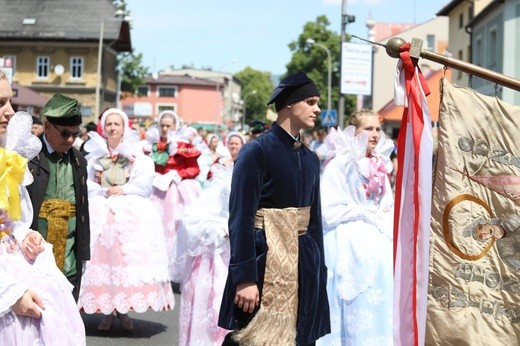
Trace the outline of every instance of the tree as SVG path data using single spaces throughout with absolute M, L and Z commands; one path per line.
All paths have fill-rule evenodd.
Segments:
M 121 54 L 118 58 L 118 65 L 122 72 L 121 86 L 121 90 L 134 93 L 139 85 L 143 85 L 145 77 L 150 74 L 148 68 L 148 67 L 143 66 L 142 61 L 143 54 L 131 52 L 132 53 L 125 53 Z
M 143 54 L 141 53 L 136 53 L 132 48 L 132 52 L 121 53 L 118 57 L 118 68 L 122 74 L 121 79 L 121 91 L 125 91 L 134 93 L 139 85 L 143 85 L 145 77 L 150 74 L 148 67 L 144 66 L 142 62 Z M 130 12 L 127 7 L 126 0 L 113 0 L 113 4 L 120 10 L 122 10 L 125 17 L 130 16 Z M 129 27 L 132 28 L 131 22 Z
M 293 54 L 290 62 L 286 65 L 287 69 L 287 75 L 295 73 L 299 71 L 305 71 L 315 82 L 321 92 L 320 108 L 327 109 L 328 77 L 328 59 L 327 52 L 320 47 L 307 43 L 307 39 L 312 39 L 316 42 L 327 47 L 331 55 L 332 74 L 331 83 L 331 91 L 332 109 L 338 109 L 338 104 L 340 92 L 340 70 L 341 48 L 341 39 L 340 35 L 328 29 L 330 22 L 326 16 L 321 15 L 313 22 L 307 22 L 297 40 L 291 42 L 288 46 Z M 346 96 L 345 109 L 346 114 L 350 114 L 355 108 L 355 100 L 354 96 Z
M 246 124 L 247 124 L 254 120 L 266 121 L 265 117 L 267 109 L 266 103 L 272 93 L 273 85 L 270 72 L 264 72 L 247 67 L 234 75 L 242 84 L 241 99 L 246 102 Z M 256 89 L 256 93 L 252 92 Z

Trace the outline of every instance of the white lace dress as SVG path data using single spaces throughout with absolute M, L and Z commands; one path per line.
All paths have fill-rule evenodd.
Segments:
M 207 187 L 196 201 L 187 208 L 182 218 L 180 228 L 177 236 L 174 255 L 175 261 L 173 268 L 173 280 L 181 284 L 181 293 L 179 346 L 198 345 L 221 345 L 225 336 L 229 331 L 217 326 L 221 301 L 227 276 L 230 252 L 228 225 L 229 212 L 228 207 L 232 173 L 232 166 L 219 165 L 212 166 L 213 176 Z
M 72 286 L 56 265 L 52 250 L 52 245 L 47 243 L 43 252 L 38 255 L 35 261 L 27 261 L 16 243 L 20 244 L 28 233 L 33 231 L 29 229 L 33 215 L 33 211 L 31 202 L 25 186 L 32 182 L 32 177 L 25 165 L 25 173 L 19 188 L 21 218 L 13 223 L 11 229 L 16 241 L 8 235 L 3 235 L 0 247 L 0 345 L 86 345 L 84 325 L 72 294 Z M 13 155 L 16 153 L 30 160 L 41 150 L 41 141 L 31 134 L 32 116 L 25 112 L 17 112 L 10 120 L 7 130 L 7 137 L 5 141 L 5 149 L 0 147 L 0 176 L 6 177 L 4 168 L 11 165 L 8 161 L 14 159 Z M 42 300 L 44 307 L 41 319 L 16 315 L 12 312 L 11 307 L 24 293 L 28 289 L 34 291 Z M 12 197 L 13 193 L 3 184 L 0 188 L 0 194 Z M 5 217 L 0 216 L 0 228 L 5 228 Z
M 327 287 L 331 316 L 331 333 L 319 340 L 318 345 L 372 345 L 376 346 L 392 345 L 393 277 L 392 273 L 393 253 L 392 233 L 393 227 L 393 197 L 387 173 L 390 173 L 392 168 L 389 156 L 393 148 L 393 142 L 386 139 L 383 133 L 377 146 L 370 156 L 365 155 L 368 141 L 366 133 L 355 136 L 355 128 L 351 126 L 342 131 L 332 129 L 327 140 L 332 149 L 326 161 L 321 180 L 321 194 L 325 256 L 328 273 Z
M 150 308 L 156 311 L 174 309 L 174 298 L 168 271 L 168 260 L 163 229 L 160 214 L 149 199 L 152 189 L 152 183 L 154 176 L 154 168 L 152 159 L 142 153 L 139 143 L 125 140 L 116 149 L 120 158 L 113 162 L 108 158 L 109 153 L 105 140 L 94 133 L 84 148 L 90 153 L 87 157 L 91 240 L 91 260 L 87 262 L 82 279 L 78 305 L 87 313 L 97 313 L 110 314 L 115 310 L 121 313 L 126 313 L 130 310 L 144 312 Z M 106 197 L 107 187 L 96 182 L 96 170 L 105 170 L 103 174 L 111 175 L 111 169 L 118 161 L 127 175 L 127 181 L 119 186 L 124 190 L 124 195 Z

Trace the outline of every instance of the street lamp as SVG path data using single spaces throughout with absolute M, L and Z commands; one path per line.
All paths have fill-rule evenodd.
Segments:
M 215 123 L 215 134 L 219 133 L 218 132 L 218 120 L 220 111 L 219 110 L 219 104 L 220 80 L 217 74 L 216 94 L 216 104 Z M 236 63 L 236 59 L 234 59 L 230 61 L 221 65 L 219 69 L 215 71 L 217 72 L 217 73 L 222 70 L 225 66 Z M 223 101 L 223 105 L 225 106 L 224 103 Z
M 120 17 L 124 14 L 122 10 L 117 10 L 114 17 L 105 17 L 101 20 L 100 29 L 98 48 L 97 73 L 96 81 L 95 102 L 95 117 L 98 117 L 100 112 L 100 106 L 102 78 L 101 74 L 103 53 L 104 26 L 105 21 L 113 20 L 114 21 L 128 21 L 131 19 L 128 17 Z
M 331 54 L 329 50 L 325 45 L 315 42 L 315 40 L 311 38 L 309 38 L 305 41 L 310 45 L 314 45 L 319 47 L 325 50 L 327 54 L 328 60 L 328 99 L 327 108 L 328 108 L 327 112 L 331 112 L 331 79 L 332 69 Z
M 253 90 L 244 96 L 244 105 L 242 119 L 242 130 L 246 129 L 245 128 L 246 116 L 247 96 L 248 98 L 248 96 L 257 94 L 257 89 Z

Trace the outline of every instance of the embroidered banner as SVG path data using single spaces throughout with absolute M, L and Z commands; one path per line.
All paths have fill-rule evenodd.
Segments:
M 442 79 L 442 98 L 439 117 L 438 150 L 434 173 L 432 208 L 432 225 L 430 249 L 430 278 L 428 288 L 428 302 L 426 340 L 426 345 L 518 345 L 520 336 L 520 145 L 518 138 L 520 126 L 520 107 L 507 104 L 496 98 L 482 95 L 469 88 L 459 88 Z

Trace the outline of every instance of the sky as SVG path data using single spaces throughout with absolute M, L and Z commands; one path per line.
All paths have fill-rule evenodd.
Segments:
M 297 40 L 306 22 L 314 22 L 319 15 L 326 15 L 331 24 L 328 29 L 340 34 L 342 4 L 341 0 L 207 0 L 126 0 L 131 17 L 132 27 L 131 38 L 134 51 L 143 54 L 143 64 L 149 68 L 150 72 L 157 72 L 171 67 L 178 69 L 185 65 L 195 68 L 210 68 L 220 72 L 236 73 L 247 67 L 277 75 L 284 74 L 292 54 L 287 44 Z M 450 1 L 443 0 L 346 0 L 346 13 L 356 17 L 356 22 L 347 25 L 346 33 L 363 37 L 367 37 L 366 19 L 371 18 L 378 22 L 403 23 L 421 23 L 430 19 Z M 353 38 L 352 42 L 361 42 Z

